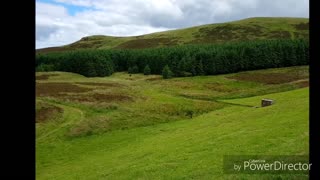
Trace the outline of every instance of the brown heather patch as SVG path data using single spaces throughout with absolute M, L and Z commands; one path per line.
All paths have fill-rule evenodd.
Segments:
M 170 104 L 166 103 L 151 110 L 152 113 L 160 113 L 169 115 L 173 116 L 175 115 L 179 115 L 179 112 L 177 108 L 174 104 Z
M 42 53 L 44 54 L 52 52 L 60 52 L 69 50 L 73 50 L 71 48 L 65 47 L 51 47 L 47 48 L 37 49 L 36 52 L 37 54 Z
M 202 43 L 219 42 L 237 40 L 246 40 L 253 39 L 249 37 L 260 37 L 263 32 L 263 27 L 258 25 L 245 26 L 243 25 L 232 25 L 228 24 L 226 25 L 222 25 L 215 27 L 208 27 L 200 28 L 199 31 L 193 34 L 197 39 L 194 40 L 190 43 Z
M 309 37 L 309 33 L 308 32 L 304 32 L 300 31 L 301 32 L 294 32 L 294 34 L 295 38 L 299 38 L 308 39 Z
M 179 96 L 186 98 L 201 100 L 211 100 L 211 99 L 210 95 L 202 93 L 190 93 L 184 92 L 186 93 L 180 93 Z
M 131 81 L 136 79 L 133 78 L 125 78 L 125 80 L 130 80 Z
M 170 85 L 171 83 L 173 87 L 176 87 L 184 89 L 189 89 L 193 87 L 194 85 L 195 84 L 188 82 L 177 81 L 173 82 L 170 82 Z
M 173 38 L 154 38 L 150 39 L 136 39 L 125 42 L 117 46 L 116 48 L 132 49 L 147 48 L 157 47 L 162 45 L 166 46 L 175 45 L 178 43 L 178 40 Z
M 57 76 L 60 74 L 43 74 L 45 75 L 40 75 L 36 76 L 36 80 L 48 80 L 50 76 Z
M 133 101 L 131 97 L 125 95 L 117 94 L 93 94 L 93 96 L 92 97 L 97 101 L 109 102 L 116 101 Z
M 299 87 L 301 88 L 308 87 L 309 87 L 309 80 L 301 80 L 303 81 L 298 81 L 293 84 L 295 84 Z
M 36 123 L 44 122 L 51 119 L 57 118 L 62 115 L 63 111 L 63 109 L 59 107 L 43 103 L 39 103 L 38 106 L 42 106 L 36 111 Z
M 69 48 L 74 49 L 89 48 L 87 49 L 94 48 L 98 48 L 102 46 L 105 42 L 104 40 L 92 39 L 94 40 L 84 39 L 82 40 L 81 40 L 75 43 L 69 45 Z
M 236 90 L 237 89 L 232 88 L 220 83 L 215 82 L 213 83 L 208 83 L 203 86 L 207 89 L 209 89 L 214 91 L 223 92 L 232 92 Z
M 146 81 L 155 81 L 163 79 L 162 77 L 154 77 L 146 79 Z
M 81 87 L 68 83 L 36 83 L 36 96 L 46 96 L 57 97 L 62 95 L 62 93 L 79 93 L 91 91 L 92 89 Z
M 114 102 L 128 102 L 133 101 L 133 98 L 129 96 L 118 94 L 101 94 L 97 93 L 97 94 L 84 95 L 80 96 L 64 96 L 63 99 L 70 100 L 70 101 L 85 102 L 107 102 L 105 103 Z
M 297 30 L 309 30 L 309 22 L 307 23 L 302 23 L 294 25 Z
M 291 38 L 291 36 L 290 32 L 286 31 L 270 31 L 272 32 L 268 33 L 268 38 L 273 38 L 277 39 L 278 38 L 283 39 L 287 39 Z
M 70 129 L 66 134 L 66 136 L 70 137 L 74 137 L 85 136 L 93 134 L 97 132 L 101 132 L 106 131 L 110 129 L 110 119 L 106 117 L 94 117 L 96 118 L 91 118 L 87 120 L 81 122 Z
M 85 85 L 92 86 L 96 86 L 111 87 L 120 87 L 124 86 L 124 85 L 117 83 L 101 83 L 87 82 L 79 82 L 75 84 Z
M 227 78 L 243 81 L 249 81 L 267 84 L 279 84 L 286 83 L 298 80 L 305 78 L 304 76 L 300 76 L 282 73 L 253 73 L 255 74 L 247 73 L 241 73 L 234 75 Z

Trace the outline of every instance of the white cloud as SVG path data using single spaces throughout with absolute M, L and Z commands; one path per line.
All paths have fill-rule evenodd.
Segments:
M 52 5 L 44 3 L 37 3 L 36 8 L 37 8 L 36 15 L 36 48 L 39 48 L 69 44 L 85 36 L 94 35 L 130 36 L 167 30 L 170 28 L 158 27 L 153 27 L 139 18 L 134 21 L 127 16 L 126 15 L 114 12 L 107 12 L 100 10 L 90 10 L 78 13 L 72 16 L 67 13 L 67 9 L 62 6 Z
M 216 23 L 241 19 L 249 17 L 266 16 L 285 16 L 308 17 L 309 12 L 308 7 L 309 5 L 308 0 L 283 0 L 279 1 L 259 0 L 163 0 L 55 0 L 55 4 L 36 2 L 36 48 L 40 48 L 52 46 L 58 46 L 68 44 L 78 40 L 85 36 L 94 35 L 103 35 L 124 36 L 137 35 L 172 29 L 211 23 Z M 67 8 L 63 6 L 65 4 L 89 8 L 73 14 L 75 15 L 70 15 Z

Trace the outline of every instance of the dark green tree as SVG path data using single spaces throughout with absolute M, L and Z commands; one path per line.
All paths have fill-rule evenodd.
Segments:
M 129 67 L 128 69 L 128 73 L 131 74 L 135 74 L 139 73 L 139 69 L 137 65 L 132 66 L 134 67 Z
M 165 65 L 168 65 L 175 76 L 186 76 L 186 74 L 199 75 L 213 75 L 268 68 L 307 65 L 309 64 L 309 44 L 308 40 L 303 40 L 282 39 L 280 40 L 265 40 L 219 44 L 201 44 L 189 45 L 133 50 L 129 49 L 97 50 L 80 50 L 59 52 L 41 53 L 37 53 L 35 66 L 37 71 L 61 71 L 77 73 L 86 76 L 107 76 L 115 72 L 128 70 L 129 73 L 134 73 L 143 72 L 147 64 L 154 74 L 161 74 Z
M 133 73 L 132 67 L 129 67 L 128 69 L 128 73 L 131 74 Z
M 201 75 L 199 76 L 204 75 L 205 75 L 204 69 L 203 66 L 202 60 L 201 60 L 197 63 L 196 68 L 197 75 Z
M 162 72 L 163 78 L 166 79 L 167 79 L 171 78 L 173 74 L 168 65 L 167 65 L 163 68 Z
M 87 69 L 85 73 L 87 77 L 94 77 L 99 75 L 97 74 L 95 64 L 92 62 L 88 62 L 86 66 L 87 66 Z
M 54 71 L 55 67 L 54 69 L 54 65 L 50 64 L 41 64 L 37 66 L 36 71 L 39 72 L 43 72 Z
M 178 66 L 178 74 L 176 75 L 181 76 L 185 76 L 185 75 L 187 71 L 187 69 L 185 57 L 183 57 L 179 63 Z
M 112 62 L 108 61 L 107 61 L 105 65 L 105 75 L 108 76 L 112 75 L 114 71 L 114 68 Z
M 136 65 L 132 67 L 132 73 L 135 74 L 139 73 L 139 69 L 137 65 Z
M 144 69 L 144 75 L 150 75 L 151 74 L 151 70 L 149 66 L 150 65 L 146 65 Z

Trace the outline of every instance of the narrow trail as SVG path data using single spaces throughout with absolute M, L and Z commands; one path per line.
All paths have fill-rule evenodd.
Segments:
M 254 108 L 258 108 L 260 107 L 250 105 L 240 104 L 236 103 L 226 102 L 222 100 L 213 99 L 205 98 L 201 98 L 191 97 L 183 96 L 179 95 L 180 97 L 188 99 L 200 101 L 204 101 L 213 102 L 220 103 L 228 105 L 231 105 L 245 107 Z
M 70 125 L 78 121 L 80 121 L 84 119 L 84 113 L 80 110 L 76 108 L 68 106 L 55 103 L 50 102 L 50 104 L 57 106 L 63 109 L 64 110 L 63 114 L 63 118 L 65 122 L 61 123 L 62 124 L 57 125 L 57 127 L 50 131 L 36 138 L 37 141 L 43 140 L 42 139 L 54 134 L 58 132 L 69 125 Z M 49 103 L 48 101 L 47 103 Z
M 246 107 L 254 108 L 258 108 L 260 107 L 248 105 L 235 103 L 227 102 L 218 100 L 214 100 L 214 102 L 222 103 L 225 104 L 237 106 Z

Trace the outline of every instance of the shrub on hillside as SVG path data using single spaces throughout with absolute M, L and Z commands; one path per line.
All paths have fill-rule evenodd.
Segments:
M 129 67 L 128 69 L 128 73 L 131 74 L 135 74 L 139 73 L 139 69 L 137 65 L 136 65 L 132 67 Z
M 39 72 L 43 72 L 54 71 L 55 69 L 54 70 L 54 65 L 50 64 L 42 64 L 38 66 L 37 65 L 36 71 Z
M 144 69 L 144 75 L 150 75 L 151 74 L 151 70 L 149 66 L 150 65 L 146 65 Z
M 163 69 L 162 74 L 164 79 L 168 79 L 172 77 L 173 74 L 168 65 L 166 65 Z

